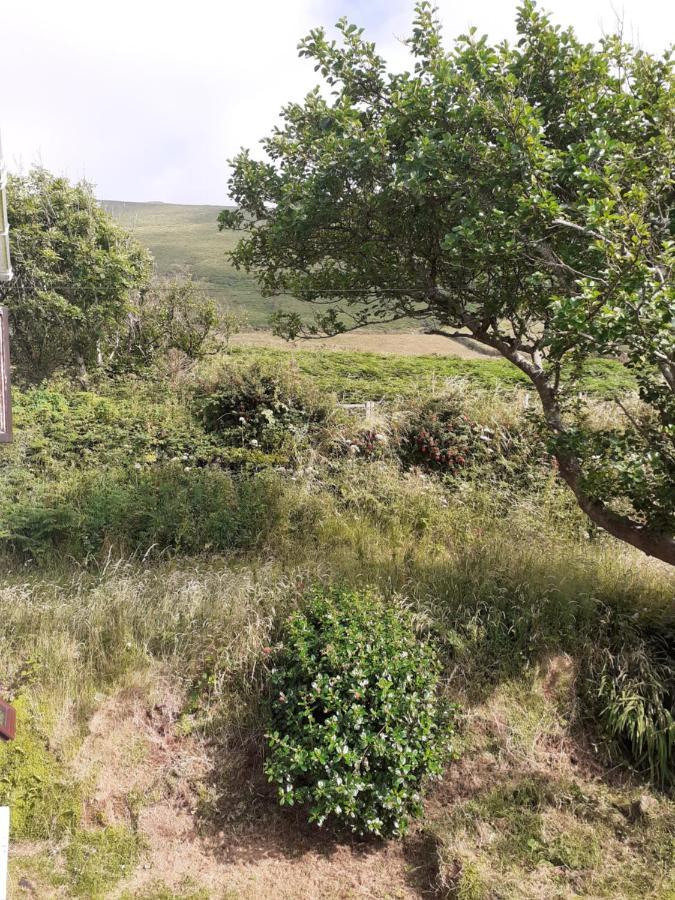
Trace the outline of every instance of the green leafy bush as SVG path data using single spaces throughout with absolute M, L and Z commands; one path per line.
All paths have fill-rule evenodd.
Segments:
M 329 817 L 359 834 L 404 835 L 410 818 L 421 813 L 424 780 L 440 774 L 451 731 L 449 716 L 438 697 L 439 664 L 433 647 L 416 639 L 410 614 L 399 606 L 388 606 L 372 593 L 334 589 L 312 593 L 304 610 L 293 615 L 286 624 L 282 647 L 278 652 L 271 678 L 272 706 L 266 774 L 277 785 L 280 804 L 308 803 L 310 820 L 322 824 Z
M 8 212 L 15 279 L 0 286 L 0 302 L 12 309 L 12 360 L 17 377 L 32 384 L 60 369 L 79 371 L 80 375 L 100 368 L 101 364 L 115 349 L 138 293 L 147 286 L 152 266 L 151 256 L 132 235 L 119 226 L 97 201 L 91 185 L 83 182 L 73 185 L 41 168 L 33 168 L 28 174 L 11 176 L 8 186 Z
M 126 327 L 120 330 L 118 345 L 106 361 L 106 369 L 111 372 L 140 371 L 154 362 L 158 362 L 172 352 L 181 354 L 185 360 L 194 361 L 217 352 L 237 329 L 236 321 L 232 315 L 220 315 L 214 300 L 209 297 L 202 284 L 195 281 L 188 272 L 179 272 L 169 277 L 156 277 L 147 288 L 139 292 L 133 310 L 127 318 Z

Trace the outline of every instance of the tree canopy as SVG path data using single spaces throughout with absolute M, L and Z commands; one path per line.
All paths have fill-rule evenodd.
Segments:
M 116 373 L 147 368 L 172 350 L 192 360 L 219 348 L 223 335 L 236 332 L 237 324 L 232 314 L 222 315 L 200 284 L 184 271 L 164 279 L 152 277 L 153 261 L 151 255 L 101 207 L 87 183 L 74 185 L 39 168 L 24 176 L 10 176 L 8 187 L 10 233 L 15 279 L 0 287 L 0 299 L 10 307 L 12 364 L 24 381 L 39 381 L 57 370 L 77 370 L 82 375 L 94 369 Z
M 12 361 L 21 375 L 28 380 L 39 380 L 60 367 L 76 367 L 82 372 L 98 364 L 125 323 L 137 293 L 148 284 L 151 272 L 150 254 L 123 229 L 101 208 L 87 183 L 72 185 L 65 179 L 56 177 L 43 169 L 35 169 L 25 176 L 10 176 L 8 183 L 8 211 L 14 280 L 0 287 L 0 299 L 10 307 L 12 338 Z
M 255 274 L 267 295 L 289 293 L 319 306 L 314 320 L 306 324 L 296 315 L 277 315 L 276 328 L 287 335 L 328 333 L 401 319 L 445 335 L 466 334 L 500 353 L 530 377 L 542 403 L 543 419 L 561 474 L 590 518 L 609 533 L 663 560 L 675 564 L 675 314 L 675 86 L 672 56 L 655 57 L 626 43 L 619 34 L 605 37 L 596 45 L 582 43 L 571 29 L 561 29 L 527 0 L 517 12 L 518 43 L 494 45 L 473 31 L 445 47 L 436 13 L 428 2 L 418 3 L 409 44 L 413 70 L 392 74 L 360 28 L 341 19 L 338 42 L 316 28 L 299 45 L 300 55 L 313 61 L 325 84 L 282 110 L 283 124 L 262 142 L 265 158 L 257 161 L 246 149 L 235 158 L 229 187 L 237 209 L 222 212 L 219 223 L 246 232 L 232 256 L 235 264 Z M 603 423 L 590 423 L 577 385 L 585 360 L 598 354 L 617 358 L 635 374 L 640 399 L 617 398 L 615 412 Z

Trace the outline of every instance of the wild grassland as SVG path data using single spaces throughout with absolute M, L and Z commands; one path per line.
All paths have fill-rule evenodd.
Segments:
M 501 436 L 494 453 L 475 450 L 462 468 L 443 473 L 416 463 L 399 451 L 416 392 L 437 376 L 436 359 L 398 370 L 384 358 L 352 359 L 358 380 L 348 397 L 371 397 L 374 383 L 404 404 L 381 407 L 373 423 L 342 411 L 316 389 L 338 385 L 349 365 L 340 354 L 298 354 L 287 373 L 278 374 L 279 355 L 264 356 L 251 375 L 250 354 L 235 353 L 225 370 L 150 382 L 104 382 L 88 392 L 60 382 L 17 394 L 17 442 L 2 451 L 0 626 L 2 684 L 19 708 L 20 740 L 0 747 L 0 790 L 13 809 L 12 895 L 148 898 L 263 897 L 671 897 L 675 886 L 675 810 L 670 787 L 650 782 L 647 763 L 635 763 L 601 731 L 599 681 L 593 660 L 618 659 L 616 639 L 645 657 L 653 637 L 675 631 L 672 575 L 663 567 L 625 550 L 587 525 L 542 452 L 532 453 L 519 385 L 499 382 L 490 365 L 443 388 L 447 404 L 458 403 L 479 434 L 486 425 Z M 269 656 L 287 613 L 305 604 L 308 588 L 317 584 L 365 587 L 410 606 L 421 637 L 435 641 L 442 659 L 444 691 L 462 709 L 457 758 L 427 798 L 424 818 L 400 844 L 355 844 L 338 831 L 309 829 L 301 812 L 281 812 L 262 776 Z M 292 366 L 317 375 L 307 385 Z
M 234 357 L 250 361 L 257 360 L 279 365 L 291 363 L 304 375 L 308 376 L 320 390 L 333 393 L 346 402 L 353 402 L 423 396 L 429 394 L 442 396 L 453 383 L 462 378 L 469 388 L 510 390 L 530 387 L 527 378 L 504 359 L 464 359 L 452 356 L 443 357 L 422 355 L 401 357 L 396 355 L 354 351 L 323 351 L 234 347 L 231 352 Z M 609 360 L 597 359 L 588 364 L 579 389 L 601 397 L 624 393 L 634 388 L 634 382 L 623 367 Z
M 231 896 L 257 896 L 233 860 L 262 820 L 274 819 L 275 832 L 254 832 L 261 857 L 277 846 L 279 828 L 292 840 L 299 821 L 291 813 L 280 819 L 260 777 L 267 648 L 273 644 L 285 614 L 302 603 L 308 586 L 319 582 L 374 586 L 386 597 L 406 597 L 425 632 L 430 628 L 443 652 L 447 692 L 463 708 L 460 760 L 450 765 L 446 781 L 430 795 L 426 817 L 404 847 L 423 839 L 430 884 L 443 896 L 642 896 L 667 897 L 672 872 L 673 803 L 622 768 L 609 772 L 592 744 L 599 738 L 583 704 L 583 656 L 599 641 L 607 616 L 630 617 L 636 607 L 647 622 L 668 622 L 672 583 L 666 575 L 634 558 L 618 561 L 612 549 L 536 524 L 526 503 L 514 520 L 497 522 L 486 512 L 487 500 L 469 499 L 449 510 L 440 491 L 417 479 L 399 484 L 391 471 L 358 472 L 352 495 L 340 507 L 319 488 L 297 487 L 305 503 L 323 510 L 310 536 L 306 529 L 270 531 L 269 542 L 250 553 L 145 564 L 117 561 L 73 576 L 68 567 L 32 575 L 22 570 L 7 578 L 0 597 L 5 684 L 15 684 L 60 783 L 90 731 L 91 716 L 111 696 L 121 726 L 130 716 L 125 686 L 140 682 L 146 715 L 166 703 L 166 684 L 182 699 L 170 732 L 175 735 L 171 759 L 154 791 L 138 792 L 118 774 L 124 792 L 112 805 L 88 782 L 74 787 L 87 801 L 86 829 L 126 828 L 133 834 L 153 878 L 166 876 L 158 852 L 143 851 L 145 809 L 150 820 L 162 806 L 181 808 L 186 794 L 212 866 L 238 888 Z M 81 885 L 99 885 L 125 873 L 127 840 L 120 863 L 82 855 L 89 839 L 76 818 L 70 837 L 59 828 L 63 797 L 49 792 L 49 779 L 36 789 L 40 805 L 27 808 L 28 821 L 62 836 L 42 852 L 57 852 L 60 880 L 77 897 Z M 134 727 L 121 767 L 143 773 L 158 757 L 143 725 Z M 285 871 L 265 873 L 265 891 L 302 897 L 312 860 L 297 866 L 298 892 L 280 893 Z M 190 755 L 204 756 L 201 773 L 192 774 L 179 749 L 183 739 Z M 635 819 L 631 805 L 645 796 L 655 804 Z M 13 870 L 40 884 L 18 856 Z M 193 852 L 172 832 L 172 853 Z M 215 834 L 225 834 L 224 842 L 207 851 Z M 380 486 L 365 493 L 364 481 Z

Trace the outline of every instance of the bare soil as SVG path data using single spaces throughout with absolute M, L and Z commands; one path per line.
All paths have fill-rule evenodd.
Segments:
M 119 885 L 112 896 L 139 892 L 159 882 L 179 892 L 186 880 L 208 891 L 210 896 L 254 900 L 277 900 L 371 898 L 399 900 L 434 896 L 435 857 L 420 831 L 401 842 L 363 842 L 323 832 L 307 824 L 301 811 L 281 811 L 259 773 L 259 760 L 234 773 L 214 773 L 209 751 L 198 739 L 177 734 L 178 694 L 168 681 L 164 681 L 162 695 L 151 706 L 141 690 L 128 689 L 107 700 L 93 716 L 87 736 L 75 762 L 78 775 L 92 784 L 86 815 L 91 824 L 125 824 L 138 829 L 146 846 L 143 860 L 131 878 Z M 220 784 L 216 808 L 203 815 L 200 795 L 211 781 Z

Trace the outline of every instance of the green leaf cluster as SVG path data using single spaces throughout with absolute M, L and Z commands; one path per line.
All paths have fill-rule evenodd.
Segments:
M 314 591 L 303 609 L 288 619 L 270 678 L 271 713 L 266 774 L 276 786 L 281 805 L 308 804 L 310 820 L 322 825 L 328 818 L 361 835 L 404 835 L 411 817 L 421 814 L 424 781 L 440 774 L 453 729 L 439 698 L 439 663 L 432 644 L 415 636 L 411 614 L 398 605 L 386 605 L 371 592 L 336 589 Z

